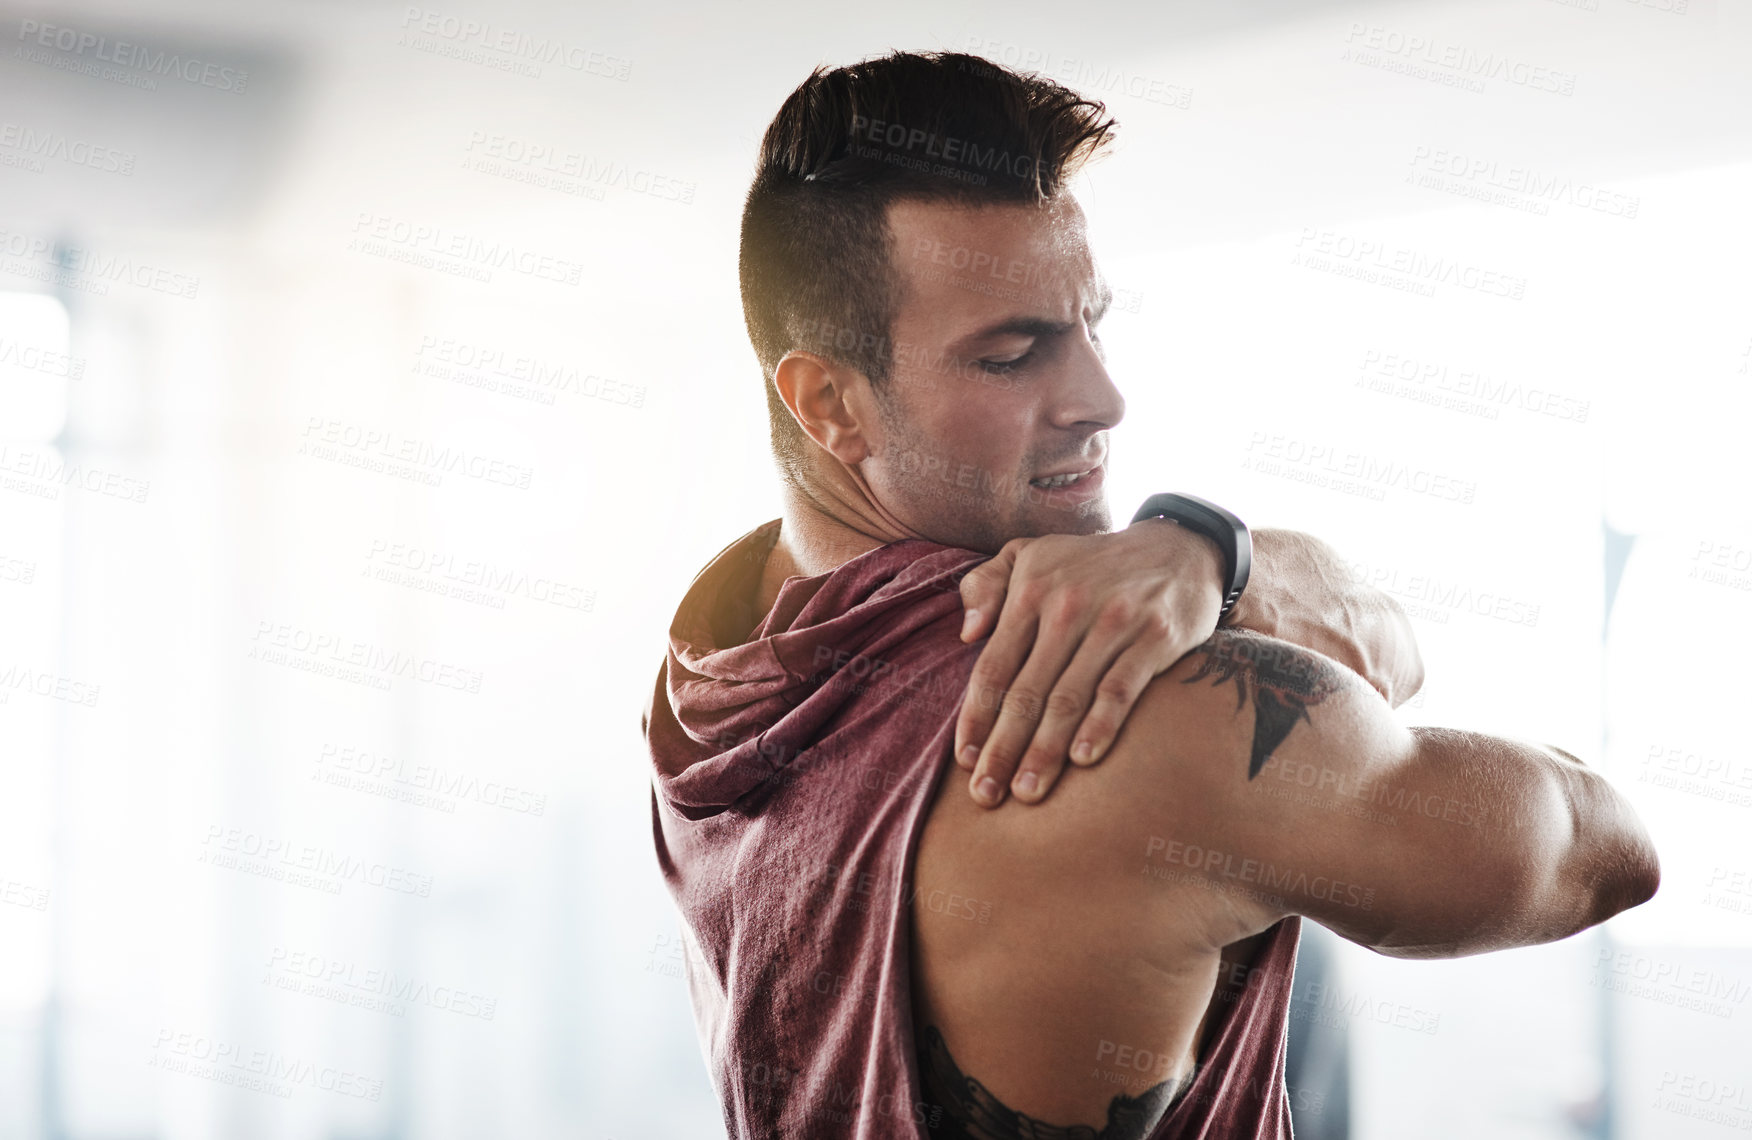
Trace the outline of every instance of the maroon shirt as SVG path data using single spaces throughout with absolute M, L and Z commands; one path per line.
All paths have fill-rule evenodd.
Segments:
M 909 971 L 911 873 L 920 831 L 949 758 L 960 701 L 980 646 L 961 643 L 959 579 L 987 556 L 918 539 L 894 543 L 857 557 L 828 574 L 789 581 L 757 627 L 752 603 L 780 523 L 775 519 L 727 547 L 695 580 L 671 624 L 669 653 L 646 722 L 655 771 L 653 826 L 661 871 L 686 923 L 688 978 L 696 1019 L 731 1138 L 922 1137 L 938 1108 L 923 1102 L 913 1036 Z M 1192 1085 L 1152 1132 L 1150 1140 L 1290 1136 L 1283 1072 L 1284 1040 L 1299 918 L 1274 926 L 1237 1001 L 1220 1004 L 1211 1050 Z

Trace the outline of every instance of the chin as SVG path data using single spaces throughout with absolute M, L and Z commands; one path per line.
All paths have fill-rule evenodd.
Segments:
M 1095 499 L 1079 504 L 1074 509 L 1050 509 L 1031 512 L 1034 525 L 1033 533 L 1037 535 L 1056 534 L 1095 534 L 1109 532 L 1112 528 L 1111 515 L 1104 499 Z

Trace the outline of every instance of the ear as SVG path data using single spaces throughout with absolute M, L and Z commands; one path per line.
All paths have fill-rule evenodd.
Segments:
M 773 382 L 781 400 L 810 439 L 844 465 L 853 466 L 872 455 L 875 446 L 869 434 L 874 425 L 869 420 L 868 379 L 860 372 L 808 351 L 790 351 L 779 361 Z

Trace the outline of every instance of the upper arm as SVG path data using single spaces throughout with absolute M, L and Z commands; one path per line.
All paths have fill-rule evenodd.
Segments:
M 1108 761 L 1118 769 L 1109 804 L 1123 823 L 1116 836 L 1145 861 L 1139 887 L 1147 892 L 1163 883 L 1195 884 L 1240 931 L 1261 929 L 1289 913 L 1306 915 L 1353 941 L 1405 957 L 1465 954 L 1562 937 L 1599 918 L 1590 884 L 1574 881 L 1575 852 L 1588 842 L 1620 842 L 1617 834 L 1579 835 L 1573 784 L 1598 778 L 1534 745 L 1454 730 L 1402 727 L 1379 694 L 1354 674 L 1322 655 L 1275 639 L 1239 631 L 1221 631 L 1153 683 Z

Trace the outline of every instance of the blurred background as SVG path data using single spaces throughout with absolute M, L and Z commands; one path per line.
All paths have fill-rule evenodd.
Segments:
M 723 1133 L 688 1006 L 675 918 L 653 862 L 647 761 L 638 728 L 674 605 L 695 572 L 726 543 L 779 512 L 755 359 L 744 337 L 736 285 L 737 218 L 760 132 L 807 71 L 895 48 L 954 48 L 1048 75 L 1106 101 L 1122 122 L 1120 148 L 1077 183 L 1116 302 L 1103 333 L 1130 412 L 1114 435 L 1111 499 L 1121 517 L 1150 491 L 1184 489 L 1224 502 L 1252 524 L 1315 532 L 1412 615 L 1429 683 L 1402 716 L 1556 743 L 1610 773 L 1657 837 L 1665 880 L 1655 901 L 1566 943 L 1454 962 L 1399 962 L 1311 933 L 1291 1021 L 1298 1136 L 1704 1139 L 1752 1129 L 1752 751 L 1745 740 L 1752 575 L 1747 436 L 1752 420 L 1752 9 L 1729 0 L 1518 0 L 1512 3 L 898 3 L 852 6 L 450 0 L 7 4 L 0 27 L 0 1138 L 703 1138 Z

